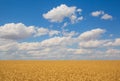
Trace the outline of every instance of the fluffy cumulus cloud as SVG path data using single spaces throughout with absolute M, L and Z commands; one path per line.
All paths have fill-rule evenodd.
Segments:
M 79 37 L 81 40 L 85 40 L 86 41 L 96 39 L 100 37 L 101 35 L 101 34 L 105 33 L 105 30 L 103 29 L 98 28 L 96 29 L 92 29 L 94 30 L 87 31 L 81 34 Z
M 111 34 L 112 39 L 109 39 L 102 37 L 107 31 L 107 30 L 101 28 L 97 28 L 89 30 L 87 30 L 81 33 L 80 32 L 72 31 L 71 31 L 66 28 L 65 27 L 71 24 L 74 24 L 84 19 L 84 17 L 82 14 L 83 9 L 78 8 L 75 6 L 69 6 L 65 4 L 60 4 L 62 5 L 57 6 L 43 14 L 42 16 L 53 24 L 54 23 L 52 22 L 59 23 L 60 26 L 62 24 L 60 31 L 49 28 L 44 27 L 28 26 L 22 23 L 9 23 L 0 26 L 0 60 L 3 59 L 53 59 L 98 59 L 107 59 L 111 58 L 113 59 L 117 58 L 120 59 L 120 38 L 113 38 L 113 35 Z M 101 18 L 99 19 L 106 20 L 111 20 L 113 19 L 112 15 L 109 14 L 101 10 L 97 11 L 95 11 L 91 13 L 91 16 Z M 35 40 L 30 40 L 32 39 L 34 39 Z M 110 38 L 110 36 L 107 37 Z M 28 42 L 29 39 L 30 41 Z
M 105 11 L 95 11 L 91 13 L 91 15 L 97 17 L 105 13 L 103 12 Z
M 108 14 L 105 14 L 100 18 L 106 20 L 112 19 L 112 16 Z
M 120 43 L 120 38 L 112 39 L 101 39 L 102 35 L 103 34 L 108 31 L 103 29 L 99 28 L 94 29 L 86 31 L 87 32 L 80 33 L 73 31 L 68 32 L 70 31 L 61 32 L 56 30 L 52 30 L 45 28 L 41 27 L 27 26 L 21 23 L 16 23 L 18 24 L 12 23 L 11 24 L 7 24 L 2 26 L 0 26 L 0 31 L 2 32 L 0 35 L 0 59 L 83 59 L 95 59 L 96 57 L 100 58 L 101 57 L 105 58 L 116 57 L 118 58 L 120 53 L 119 49 Z M 41 41 L 33 42 L 24 42 L 26 41 L 19 42 L 18 39 L 22 39 L 30 37 L 39 36 L 44 36 L 42 35 L 46 35 L 50 36 L 50 37 Z M 5 29 L 10 29 L 6 31 Z M 22 34 L 23 36 L 23 37 L 21 36 Z M 60 34 L 62 35 L 57 35 Z M 23 33 L 24 31 L 24 35 Z
M 99 17 L 104 20 L 111 20 L 113 17 L 110 15 L 101 10 L 99 11 L 95 11 L 90 14 L 94 17 Z
M 82 9 L 78 9 L 74 6 L 72 6 L 70 7 L 64 4 L 60 4 L 62 5 L 56 7 L 56 8 L 51 9 L 51 10 L 44 14 L 43 15 L 44 18 L 47 19 L 52 22 L 61 22 L 66 18 L 70 19 L 72 23 L 74 23 L 78 21 L 79 20 L 82 20 L 84 18 L 79 18 L 78 20 L 77 14 L 78 11 L 79 15 L 82 11 Z
M 11 39 L 16 39 L 14 40 L 19 39 L 21 39 L 29 37 L 35 33 L 35 30 L 33 26 L 28 26 L 28 27 L 21 23 L 16 23 L 18 24 L 12 23 L 8 23 L 10 24 L 6 24 L 2 26 L 0 26 L 0 38 Z
M 56 30 L 50 30 L 46 28 L 40 27 L 31 26 L 27 26 L 21 23 L 10 23 L 6 24 L 2 26 L 0 26 L 0 38 L 5 39 L 18 40 L 27 38 L 32 37 L 36 37 L 40 36 L 47 35 L 51 36 L 58 35 L 60 32 Z

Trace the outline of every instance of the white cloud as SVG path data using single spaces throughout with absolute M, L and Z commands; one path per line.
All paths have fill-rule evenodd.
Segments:
M 0 26 L 0 38 L 2 39 L 17 40 L 23 39 L 31 37 L 35 37 L 47 35 L 52 36 L 57 35 L 61 32 L 60 31 L 47 29 L 48 28 L 39 27 L 31 26 L 27 26 L 21 23 L 9 23 L 7 24 L 6 24 L 2 26 Z
M 82 21 L 84 19 L 83 16 L 77 17 L 76 15 L 73 15 L 70 17 L 71 21 L 72 25 L 73 24 L 77 22 Z
M 17 42 L 16 41 L 8 39 L 4 39 L 0 38 L 0 46 L 3 45 L 8 44 L 13 42 Z
M 46 13 L 47 14 L 43 14 L 43 17 L 46 19 L 48 19 L 52 22 L 62 22 L 65 17 L 68 17 L 75 13 L 76 7 L 74 6 L 70 7 L 66 6 L 68 5 L 62 4 L 61 5 L 55 8 L 54 8 Z
M 87 40 L 85 41 L 96 39 L 100 37 L 101 35 L 101 34 L 105 33 L 105 30 L 104 29 L 96 28 L 98 29 L 93 29 L 89 31 L 83 32 L 85 33 L 80 34 L 79 39 L 82 40 Z
M 105 11 L 95 11 L 91 13 L 91 15 L 97 17 L 105 13 L 103 12 Z
M 84 19 L 82 15 L 81 17 L 79 17 L 78 16 L 77 21 L 80 21 Z
M 75 22 L 77 19 L 77 13 L 75 12 L 81 13 L 82 11 L 82 9 L 78 9 L 74 6 L 72 6 L 70 7 L 64 4 L 60 4 L 62 5 L 55 7 L 57 8 L 54 8 L 46 13 L 44 14 L 43 15 L 44 18 L 50 20 L 50 22 L 61 22 L 66 18 L 70 19 L 72 23 L 76 23 Z
M 107 55 L 108 58 L 110 53 L 112 55 L 114 54 L 119 55 L 119 48 L 116 49 L 116 46 L 120 46 L 120 38 L 117 38 L 113 40 L 111 39 L 112 40 L 103 39 L 105 40 L 97 39 L 106 31 L 103 29 L 99 29 L 101 28 L 94 29 L 84 32 L 80 34 L 74 31 L 67 32 L 69 31 L 62 32 L 55 30 L 51 30 L 46 28 L 40 27 L 40 28 L 32 26 L 26 26 L 24 25 L 24 27 L 22 29 L 26 30 L 22 32 L 26 32 L 31 31 L 29 27 L 32 27 L 33 31 L 34 30 L 30 36 L 34 36 L 37 34 L 39 36 L 47 35 L 53 37 L 50 37 L 44 40 L 35 42 L 19 42 L 11 38 L 7 39 L 9 38 L 0 37 L 0 59 L 29 59 L 34 58 L 43 59 L 55 59 L 53 58 L 59 59 L 65 58 L 63 59 L 71 58 L 69 59 L 76 58 L 80 58 L 85 57 L 87 58 L 98 57 L 98 58 L 103 56 L 104 57 L 107 53 L 108 57 Z M 17 27 L 15 23 L 15 27 L 11 26 L 14 28 L 8 30 L 19 33 L 20 30 L 18 29 L 17 31 Z M 7 33 L 11 33 L 11 32 L 2 33 L 1 36 L 5 36 L 3 35 Z M 5 29 L 3 28 L 7 26 L 1 26 L 5 31 L 6 27 Z M 62 34 L 62 36 L 61 36 L 57 34 Z M 101 49 L 105 49 L 103 50 L 101 52 Z M 23 25 L 19 25 L 21 26 L 20 27 L 23 26 Z M 29 36 L 25 36 L 28 37 L 30 37 Z M 22 40 L 24 38 L 23 36 Z M 15 33 L 14 34 L 17 36 Z M 2 30 L 1 32 L 3 32 Z M 56 36 L 57 35 L 59 36 Z
M 120 38 L 116 38 L 114 41 L 110 41 L 105 44 L 105 46 L 120 46 Z
M 117 46 L 118 44 L 120 47 L 120 38 L 116 38 L 114 44 L 112 44 Z
M 66 50 L 68 45 L 71 45 L 72 41 L 70 40 L 73 38 L 67 37 L 54 37 L 52 38 L 51 38 L 44 40 L 40 42 L 24 42 L 20 43 L 16 42 L 12 42 L 5 45 L 2 45 L 1 43 L 0 48 L 0 53 L 7 57 L 7 56 L 11 55 L 11 57 L 13 57 L 18 56 L 19 58 L 20 59 L 24 57 L 30 58 L 29 57 L 29 56 L 31 57 L 45 55 L 49 55 L 49 53 L 51 57 L 53 54 L 60 54 L 61 57 L 61 54 L 60 53 L 68 54 L 69 53 L 64 51 Z M 56 57 L 56 56 L 57 55 L 53 56 Z M 50 57 L 45 57 L 48 58 Z M 7 54 L 4 54 L 5 53 Z
M 42 28 L 37 28 L 36 33 L 34 36 L 35 37 L 47 35 L 51 36 L 58 35 L 59 35 L 60 31 L 55 30 L 51 30 L 46 28 L 40 27 Z
M 84 41 L 79 43 L 79 46 L 83 48 L 96 48 L 103 47 L 103 45 L 108 41 L 104 40 L 91 40 L 86 42 Z
M 83 9 L 77 9 L 76 11 L 80 14 L 81 14 L 82 10 Z
M 18 24 L 12 23 L 8 23 L 10 24 L 6 24 L 2 26 L 0 26 L 0 38 L 11 39 L 16 39 L 14 40 L 18 39 L 22 39 L 27 38 L 33 35 L 35 32 L 34 26 L 28 26 L 28 27 L 21 23 L 16 23 Z
M 7 42 L 5 44 L 1 44 L 0 47 L 0 53 L 1 51 L 4 52 L 9 52 L 17 50 L 17 42 L 11 41 L 9 43 L 6 41 L 3 42 Z M 0 42 L 1 42 L 1 41 L 0 40 Z
M 103 11 L 95 11 L 91 13 L 92 16 L 97 17 L 101 17 L 101 19 L 106 20 L 111 20 L 113 17 L 112 16 L 108 14 Z
M 100 18 L 106 20 L 112 19 L 112 16 L 108 14 L 105 14 Z
M 18 43 L 18 49 L 22 51 L 22 50 L 26 50 L 30 51 L 35 50 L 39 50 L 40 48 L 40 42 L 35 42 L 27 43 L 29 42 L 25 42 L 21 43 Z
M 77 18 L 77 16 L 75 15 L 71 15 L 70 18 L 72 23 L 75 23 L 75 21 Z
M 52 37 L 54 38 L 47 39 L 41 42 L 41 45 L 44 46 L 65 46 L 71 44 L 72 40 L 71 42 L 72 38 L 70 37 Z

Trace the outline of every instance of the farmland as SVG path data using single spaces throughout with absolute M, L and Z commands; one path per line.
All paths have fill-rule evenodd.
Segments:
M 106 61 L 102 60 L 97 61 L 91 60 L 93 61 L 84 61 L 86 60 L 79 61 L 75 60 L 63 61 L 29 61 L 21 61 L 17 60 L 19 61 L 0 61 L 0 81 L 120 81 L 120 61 Z

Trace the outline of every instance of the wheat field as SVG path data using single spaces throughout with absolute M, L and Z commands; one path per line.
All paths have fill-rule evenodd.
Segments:
M 0 61 L 0 81 L 120 81 L 120 61 L 78 61 L 73 60 L 69 61 Z

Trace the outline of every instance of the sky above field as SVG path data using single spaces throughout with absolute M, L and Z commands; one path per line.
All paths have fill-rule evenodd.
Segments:
M 107 60 L 111 59 L 114 60 L 119 59 L 120 61 L 120 8 L 119 10 L 120 1 L 118 0 L 0 0 L 0 60 L 11 60 L 9 59 L 18 60 L 16 59 L 23 60 L 30 60 L 34 59 L 39 60 L 37 59 L 44 60 L 77 60 L 86 59 L 84 60 L 94 59 L 98 59 Z

